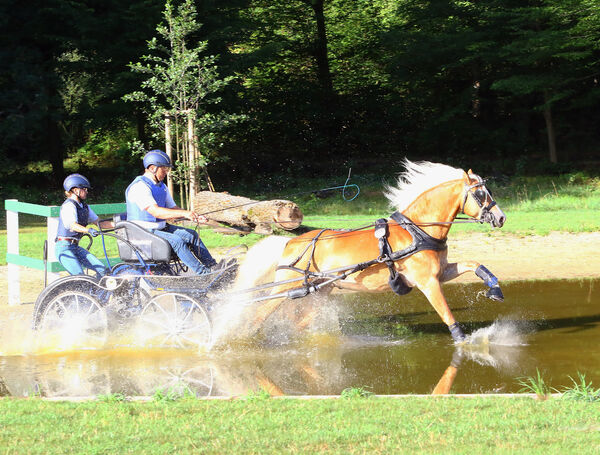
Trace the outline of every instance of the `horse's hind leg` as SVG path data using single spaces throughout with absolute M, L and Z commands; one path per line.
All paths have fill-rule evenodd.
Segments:
M 264 303 L 256 309 L 253 320 L 252 326 L 255 333 L 259 330 L 261 326 L 271 314 L 275 312 L 284 302 L 287 307 L 285 313 L 289 320 L 294 321 L 297 330 L 304 330 L 311 324 L 317 315 L 318 309 L 310 295 L 303 298 L 290 300 L 285 298 L 278 298 Z M 279 293 L 276 288 L 272 294 Z
M 317 314 L 317 308 L 313 302 L 302 302 L 302 306 L 299 311 L 297 315 L 296 321 L 296 326 L 298 330 L 303 330 L 311 324 L 314 320 Z
M 264 322 L 281 304 L 285 299 L 283 298 L 276 298 L 265 302 L 261 304 L 256 310 L 252 322 L 252 327 L 254 332 L 258 331 Z
M 485 296 L 496 301 L 503 301 L 504 297 L 500 287 L 498 279 L 484 266 L 478 262 L 470 261 L 464 262 L 448 263 L 440 279 L 440 282 L 447 282 L 467 272 L 474 272 L 489 288 Z

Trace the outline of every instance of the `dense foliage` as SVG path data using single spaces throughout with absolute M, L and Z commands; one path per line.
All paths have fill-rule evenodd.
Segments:
M 256 0 L 195 0 L 201 27 L 191 33 L 190 49 L 202 49 L 203 58 L 217 57 L 218 74 L 233 81 L 219 91 L 219 102 L 209 105 L 207 114 L 226 112 L 246 120 L 228 123 L 211 134 L 213 179 L 221 189 L 234 179 L 251 181 L 257 175 L 289 175 L 307 171 L 324 175 L 338 173 L 340 168 L 393 171 L 402 157 L 437 160 L 461 166 L 510 173 L 558 171 L 573 167 L 586 168 L 595 158 L 599 138 L 600 0 Z M 140 171 L 127 143 L 138 140 L 146 147 L 163 147 L 162 141 L 153 138 L 151 117 L 137 105 L 123 101 L 123 96 L 140 89 L 145 75 L 131 71 L 129 65 L 148 54 L 148 41 L 155 37 L 165 7 L 164 0 L 32 0 L 28 2 L 5 0 L 0 5 L 0 163 L 4 183 L 0 191 L 6 197 L 25 168 L 29 184 L 33 173 L 43 181 L 62 179 L 66 168 L 124 179 Z

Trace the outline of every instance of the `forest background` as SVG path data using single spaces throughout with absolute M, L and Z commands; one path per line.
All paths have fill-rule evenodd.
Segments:
M 232 121 L 209 120 L 199 131 L 198 144 L 217 191 L 245 188 L 257 194 L 295 187 L 308 177 L 345 179 L 349 167 L 357 174 L 381 180 L 398 172 L 403 157 L 443 162 L 501 179 L 521 175 L 580 173 L 597 176 L 600 163 L 597 144 L 600 137 L 600 0 L 431 0 L 194 0 L 199 27 L 190 34 L 187 44 L 213 59 L 219 78 L 228 81 L 203 99 L 198 118 L 218 119 L 225 112 Z M 165 0 L 33 0 L 25 2 L 2 0 L 0 10 L 0 197 L 56 205 L 62 201 L 61 181 L 68 172 L 80 172 L 93 179 L 93 202 L 122 202 L 124 188 L 141 169 L 138 150 L 164 147 L 164 140 L 144 107 L 123 98 L 139 89 L 148 76 L 130 67 L 150 53 L 148 44 L 164 19 Z

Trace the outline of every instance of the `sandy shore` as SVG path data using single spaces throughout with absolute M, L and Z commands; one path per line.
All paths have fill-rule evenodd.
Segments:
M 521 236 L 498 233 L 485 234 L 478 233 L 449 240 L 449 261 L 474 260 L 486 265 L 501 281 L 595 277 L 600 276 L 600 232 L 572 234 L 555 232 L 545 236 Z M 472 273 L 458 278 L 456 281 L 474 281 L 478 280 Z

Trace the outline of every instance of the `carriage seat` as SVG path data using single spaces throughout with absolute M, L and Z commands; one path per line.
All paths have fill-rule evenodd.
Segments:
M 144 261 L 156 263 L 159 262 L 170 262 L 174 254 L 171 245 L 164 239 L 155 235 L 133 222 L 125 220 L 126 214 L 113 215 L 113 219 L 118 235 L 123 237 L 136 246 L 140 254 Z M 124 242 L 117 240 L 118 249 L 121 260 L 125 262 L 139 262 L 138 257 L 129 245 Z

